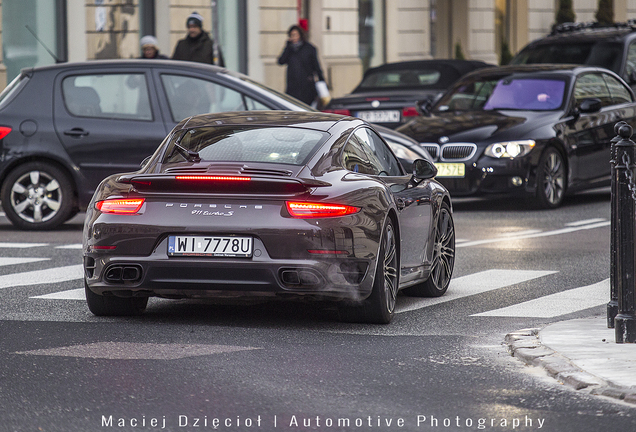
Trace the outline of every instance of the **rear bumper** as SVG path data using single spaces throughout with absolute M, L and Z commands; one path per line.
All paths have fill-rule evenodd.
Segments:
M 312 260 L 271 259 L 260 239 L 255 239 L 253 258 L 167 257 L 167 242 L 165 238 L 149 256 L 120 256 L 108 253 L 85 253 L 84 264 L 87 287 L 98 294 L 153 296 L 172 298 L 192 298 L 270 296 L 282 295 L 325 299 L 358 300 L 368 297 L 372 290 L 375 265 L 373 261 L 356 258 L 324 258 Z

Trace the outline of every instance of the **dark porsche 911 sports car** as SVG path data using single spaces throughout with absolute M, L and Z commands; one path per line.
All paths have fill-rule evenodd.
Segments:
M 393 317 L 398 290 L 414 296 L 440 296 L 447 290 L 454 266 L 455 236 L 449 192 L 434 179 L 437 170 L 428 159 L 413 160 L 413 173 L 407 173 L 389 147 L 368 123 L 352 117 L 310 112 L 263 111 L 199 115 L 181 121 L 138 172 L 109 176 L 99 185 L 87 210 L 83 243 L 86 296 L 89 309 L 96 315 L 133 315 L 143 313 L 150 296 L 178 298 L 261 296 L 285 296 L 338 301 L 341 318 L 347 321 L 388 323 Z

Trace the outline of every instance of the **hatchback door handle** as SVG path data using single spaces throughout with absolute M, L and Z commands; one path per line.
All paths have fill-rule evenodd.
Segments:
M 69 130 L 64 131 L 64 134 L 69 136 L 76 137 L 86 136 L 90 133 L 81 128 L 74 128 Z

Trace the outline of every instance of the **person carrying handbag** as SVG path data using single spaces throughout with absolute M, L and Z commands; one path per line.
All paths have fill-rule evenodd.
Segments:
M 318 96 L 317 85 L 326 90 L 326 84 L 324 84 L 324 77 L 318 60 L 317 49 L 310 43 L 305 40 L 305 36 L 303 30 L 297 25 L 292 25 L 288 31 L 288 41 L 282 53 L 277 60 L 280 65 L 287 65 L 286 84 L 286 93 L 296 98 L 309 105 L 314 104 Z

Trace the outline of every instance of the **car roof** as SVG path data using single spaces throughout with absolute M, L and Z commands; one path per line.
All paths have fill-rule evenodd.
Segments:
M 551 33 L 545 37 L 535 40 L 528 44 L 528 47 L 543 45 L 552 45 L 556 43 L 576 43 L 595 42 L 604 40 L 609 41 L 621 41 L 628 35 L 634 33 L 636 37 L 636 22 L 630 21 L 626 23 L 615 23 L 611 25 L 601 25 L 596 22 L 588 23 L 566 23 L 555 26 Z
M 42 66 L 23 68 L 21 73 L 27 73 L 43 71 L 50 71 L 77 70 L 97 68 L 120 68 L 124 67 L 133 68 L 146 68 L 155 66 L 169 68 L 184 68 L 190 70 L 197 70 L 206 73 L 222 73 L 232 75 L 238 77 L 245 77 L 240 73 L 231 71 L 225 68 L 204 63 L 176 60 L 133 59 L 115 59 L 111 60 L 92 60 L 80 62 L 68 62 Z
M 200 114 L 185 119 L 175 126 L 175 130 L 203 127 L 236 126 L 257 126 L 268 127 L 275 126 L 307 128 L 326 132 L 335 129 L 351 128 L 365 123 L 361 120 L 354 117 L 319 112 L 285 111 L 278 110 L 274 111 L 248 111 Z

